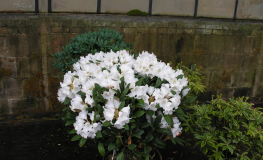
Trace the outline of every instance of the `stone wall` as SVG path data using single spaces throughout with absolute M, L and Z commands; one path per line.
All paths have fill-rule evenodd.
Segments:
M 155 53 L 159 58 L 165 62 L 172 62 L 173 66 L 182 61 L 184 65 L 189 66 L 196 63 L 198 67 L 202 67 L 201 72 L 206 78 L 204 82 L 208 92 L 203 97 L 209 97 L 213 94 L 223 94 L 223 98 L 229 98 L 235 96 L 263 97 L 263 23 L 258 21 L 254 22 L 250 21 L 230 21 L 198 19 L 188 19 L 169 17 L 130 17 L 117 15 L 113 16 L 105 15 L 79 15 L 39 14 L 35 15 L 29 14 L 25 15 L 13 14 L 0 14 L 0 114 L 10 114 L 39 112 L 60 110 L 61 106 L 56 102 L 56 94 L 60 78 L 59 73 L 52 65 L 54 59 L 52 54 L 62 50 L 62 46 L 66 45 L 70 42 L 71 38 L 78 34 L 90 31 L 96 31 L 100 28 L 105 28 L 114 29 L 123 34 L 126 41 L 132 43 L 136 52 L 140 52 L 144 50 Z
M 138 9 L 142 11 L 147 12 L 151 15 L 160 15 L 179 16 L 202 17 L 217 18 L 238 19 L 263 20 L 263 0 L 7 0 L 0 0 L 0 12 L 33 12 L 40 13 L 63 13 L 67 12 L 109 14 L 125 14 L 129 11 L 134 9 Z

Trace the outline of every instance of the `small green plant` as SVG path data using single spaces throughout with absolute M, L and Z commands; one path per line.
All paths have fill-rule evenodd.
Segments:
M 263 134 L 262 127 L 263 119 L 262 112 L 257 109 L 253 107 L 253 104 L 247 103 L 243 98 L 231 99 L 227 102 L 223 100 L 218 96 L 217 98 L 211 100 L 210 104 L 196 105 L 192 105 L 187 107 L 191 110 L 187 113 L 185 122 L 183 125 L 186 131 L 194 135 L 195 145 L 199 147 L 202 152 L 210 159 L 214 159 L 219 160 L 224 157 L 229 159 L 233 158 L 236 159 L 247 160 L 251 159 L 256 160 L 263 159 Z
M 148 16 L 148 13 L 141 11 L 137 9 L 133 9 L 135 10 L 131 10 L 128 12 L 127 13 L 128 16 Z
M 55 53 L 56 54 L 51 55 L 56 58 L 56 62 L 55 60 L 53 65 L 61 71 L 65 73 L 67 72 L 73 68 L 73 64 L 77 62 L 81 56 L 85 56 L 89 54 L 90 53 L 94 54 L 101 51 L 106 52 L 112 51 L 116 52 L 116 51 L 124 49 L 127 50 L 131 50 L 132 46 L 131 44 L 125 42 L 122 34 L 121 36 L 118 32 L 114 30 L 110 30 L 106 28 L 107 29 L 101 29 L 100 28 L 98 32 L 90 32 L 79 35 L 72 39 L 72 40 L 67 46 L 63 47 L 63 51 Z

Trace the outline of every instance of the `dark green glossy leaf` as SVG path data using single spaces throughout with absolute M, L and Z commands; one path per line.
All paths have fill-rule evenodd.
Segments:
M 196 100 L 197 96 L 193 97 L 190 97 L 183 101 L 183 103 L 188 104 Z
M 102 142 L 99 142 L 98 145 L 98 149 L 100 154 L 103 156 L 105 155 L 105 150 L 104 146 Z
M 173 125 L 173 121 L 170 115 L 164 115 L 164 117 L 167 123 L 171 126 Z
M 86 138 L 82 138 L 79 143 L 80 148 L 81 147 L 86 143 L 87 139 Z
M 70 130 L 68 134 L 73 134 L 77 132 L 75 131 L 77 130 L 73 129 L 71 131 Z
M 79 135 L 75 135 L 71 140 L 71 141 L 75 141 L 81 138 L 81 136 Z
M 124 160 L 124 153 L 122 151 L 118 156 L 116 160 Z
M 110 127 L 111 125 L 110 121 L 106 121 L 103 123 L 103 127 Z
M 131 144 L 127 146 L 130 150 L 134 150 L 136 147 L 136 145 L 135 144 Z
M 141 86 L 142 82 L 144 78 L 143 77 L 139 79 L 140 80 L 136 82 L 136 86 Z
M 65 126 L 72 125 L 74 123 L 75 123 L 76 120 L 68 120 L 65 125 Z
M 131 115 L 133 116 L 130 117 L 135 118 L 140 117 L 146 112 L 144 110 L 140 110 L 135 113 Z
M 145 139 L 146 142 L 151 142 L 149 141 L 153 140 L 154 136 L 153 138 L 153 135 L 147 135 Z
M 108 151 L 111 151 L 116 148 L 116 144 L 112 142 L 108 145 Z
M 96 138 L 102 138 L 102 134 L 101 131 L 98 131 L 96 134 Z

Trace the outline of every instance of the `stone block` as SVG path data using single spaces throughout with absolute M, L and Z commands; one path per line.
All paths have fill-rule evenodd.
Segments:
M 222 97 L 221 98 L 226 101 L 228 101 L 231 96 L 232 98 L 235 91 L 235 89 L 233 88 L 221 88 L 217 90 L 217 95 L 220 95 L 221 93 Z
M 222 69 L 224 65 L 224 60 L 225 56 L 221 54 L 212 54 L 210 57 L 209 62 L 206 68 L 205 69 L 209 71 L 217 71 Z
M 124 33 L 133 34 L 137 34 L 137 29 L 135 28 L 124 28 Z
M 26 98 L 14 99 L 9 100 L 10 106 L 13 114 L 30 114 L 42 112 L 45 110 L 43 106 L 43 102 L 44 103 L 42 99 L 37 99 L 29 97 Z
M 185 16 L 194 16 L 194 13 L 195 1 L 191 0 L 175 0 L 177 1 L 171 0 L 153 0 L 152 3 L 152 15 L 168 15 Z
M 14 0 L 10 0 L 8 1 L 3 2 L 5 3 L 1 3 L 0 7 L 0 11 L 19 12 L 34 12 L 35 10 L 35 2 L 32 0 L 26 0 L 20 1 Z
M 233 54 L 229 55 L 230 54 L 225 54 L 224 60 L 224 64 L 223 69 L 230 70 L 238 70 L 242 68 L 243 61 L 243 57 L 242 55 L 238 55 L 234 54 L 233 56 Z
M 258 68 L 258 61 L 260 58 L 259 54 L 251 52 L 251 53 L 243 55 L 242 68 L 242 69 L 249 70 L 254 70 Z
M 27 35 L 23 34 L 19 35 L 8 35 L 6 39 L 6 47 L 7 51 L 6 56 L 9 57 L 28 57 L 34 54 L 39 54 L 40 52 L 40 36 L 37 34 Z
M 96 13 L 97 11 L 97 0 L 73 0 L 75 1 L 69 0 L 55 0 L 57 1 L 52 1 L 52 12 L 79 12 Z
M 64 34 L 53 34 L 55 35 L 51 35 L 51 43 L 52 53 L 55 53 L 62 50 L 62 46 L 64 46 L 68 45 L 71 40 L 72 40 L 71 37 L 76 37 L 76 35 Z
M 234 74 L 234 80 L 232 85 L 239 88 L 242 87 L 253 87 L 255 82 L 255 74 L 256 74 L 254 70 L 242 70 L 238 71 L 235 71 Z
M 252 92 L 253 88 L 251 87 L 244 87 L 240 88 L 235 88 L 234 91 L 233 95 L 235 98 L 244 96 L 245 97 L 251 97 L 252 96 Z
M 0 115 L 9 114 L 9 112 L 8 101 L 5 99 L 0 99 Z
M 198 5 L 198 9 L 197 16 L 200 17 L 206 17 L 223 18 L 233 18 L 234 14 L 234 12 L 235 4 L 236 0 L 199 0 Z
M 12 30 L 12 28 L 2 27 L 0 27 L 0 36 L 2 36 L 13 33 Z
M 158 28 L 157 31 L 157 33 L 161 33 L 166 34 L 168 33 L 168 28 Z
M 213 30 L 209 29 L 195 29 L 195 32 L 194 33 L 198 35 L 199 34 L 204 34 L 205 35 L 206 34 L 211 35 Z
M 34 27 L 29 27 L 25 28 L 19 28 L 18 30 L 18 34 L 39 34 L 40 33 L 38 28 Z
M 23 95 L 23 81 L 25 80 L 21 79 L 7 78 L 6 81 L 5 86 L 6 84 L 5 89 L 6 98 L 10 99 L 11 98 L 21 98 Z
M 213 30 L 213 35 L 224 35 L 224 30 Z
M 180 34 L 194 34 L 195 32 L 195 30 L 193 29 L 177 29 L 177 33 Z
M 0 92 L 1 98 L 0 99 L 5 98 L 5 80 L 4 79 L 0 79 Z
M 42 58 L 35 58 L 37 59 L 29 58 L 18 58 L 17 61 L 17 77 L 22 78 L 28 78 L 33 76 L 37 73 L 42 71 Z
M 139 9 L 140 10 L 148 13 L 149 7 L 149 1 L 147 0 L 132 0 L 134 1 L 126 0 L 112 0 L 110 1 L 106 0 L 105 2 L 105 0 L 101 2 L 101 12 L 104 13 L 126 13 L 131 10 L 135 9 Z M 117 4 L 119 5 L 116 5 Z
M 251 1 L 245 0 L 239 0 L 238 5 L 237 14 L 237 18 L 240 19 L 252 19 L 263 20 L 263 5 L 262 1 L 258 0 L 249 0 Z
M 4 77 L 5 76 L 12 77 L 12 78 L 16 78 L 17 76 L 17 71 L 16 62 L 16 58 L 0 58 L 0 67 L 2 70 L 6 70 L 4 71 L 9 73 L 5 73 Z M 3 77 L 1 76 L 0 76 L 1 78 Z

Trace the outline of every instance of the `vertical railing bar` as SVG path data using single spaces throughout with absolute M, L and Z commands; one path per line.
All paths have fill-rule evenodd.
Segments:
M 152 14 L 152 0 L 149 0 L 149 10 L 148 13 L 150 17 Z
M 238 4 L 238 0 L 236 0 L 234 12 L 234 15 L 233 20 L 236 20 L 237 12 Z
M 97 0 L 97 12 L 98 14 L 101 13 L 101 0 Z
M 197 17 L 198 5 L 198 0 L 195 0 L 195 3 L 194 14 L 195 19 Z
M 51 13 L 52 11 L 52 9 L 51 0 L 48 0 L 48 13 Z
M 35 13 L 39 13 L 39 5 L 38 0 L 35 0 Z

